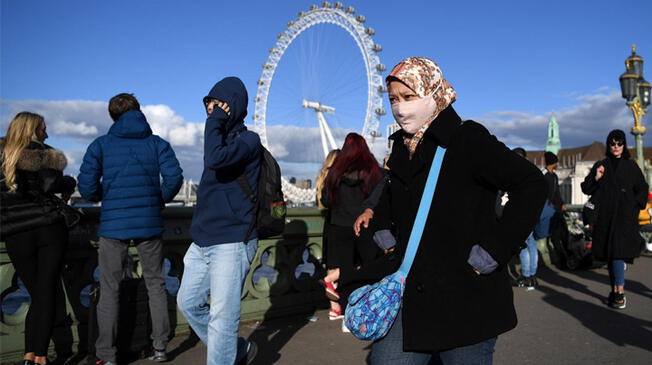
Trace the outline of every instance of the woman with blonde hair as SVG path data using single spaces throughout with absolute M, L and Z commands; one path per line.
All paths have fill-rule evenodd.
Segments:
M 28 112 L 21 112 L 16 115 L 9 125 L 6 137 L 0 139 L 0 159 L 2 166 L 0 173 L 0 190 L 2 203 L 0 232 L 5 243 L 8 254 L 18 276 L 23 282 L 31 298 L 31 303 L 25 322 L 25 346 L 24 365 L 47 364 L 47 353 L 53 325 L 56 291 L 68 238 L 68 230 L 66 223 L 75 218 L 64 212 L 64 202 L 53 195 L 60 192 L 66 201 L 75 188 L 75 179 L 62 175 L 67 163 L 65 154 L 43 143 L 48 136 L 43 116 Z
M 328 210 L 323 204 L 321 200 L 321 193 L 323 189 L 325 181 L 329 171 L 333 164 L 341 149 L 334 149 L 329 152 L 321 168 L 316 180 L 316 197 L 317 205 L 320 210 Z
M 326 206 L 322 203 L 322 193 L 327 176 L 341 149 L 334 149 L 329 152 L 320 170 L 316 180 L 316 200 L 317 206 L 323 214 L 324 218 L 324 224 L 322 246 L 322 257 L 328 269 L 328 241 L 327 236 L 329 221 L 330 220 L 329 216 L 330 212 Z M 330 300 L 329 320 L 335 320 L 343 318 L 341 307 L 337 301 Z

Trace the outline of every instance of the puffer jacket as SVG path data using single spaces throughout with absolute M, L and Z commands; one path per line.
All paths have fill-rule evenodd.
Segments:
M 67 165 L 67 160 L 64 153 L 40 142 L 32 141 L 23 150 L 16 166 L 16 180 L 17 188 L 16 192 L 10 192 L 4 181 L 5 177 L 0 168 L 0 212 L 2 224 L 2 235 L 22 232 L 46 225 L 63 222 L 63 217 L 55 203 L 63 203 L 53 198 L 55 193 L 70 193 L 74 190 L 76 183 L 72 177 L 63 175 L 63 171 Z M 4 161 L 5 138 L 0 138 L 0 164 Z
M 130 111 L 123 114 L 110 128 L 108 134 L 99 137 L 89 146 L 83 159 L 78 178 L 80 194 L 89 201 L 102 202 L 99 235 L 103 237 L 122 240 L 153 237 L 162 234 L 164 229 L 161 211 L 165 203 L 171 201 L 179 191 L 183 181 L 182 170 L 173 150 L 168 142 L 153 134 L 144 114 L 139 111 Z

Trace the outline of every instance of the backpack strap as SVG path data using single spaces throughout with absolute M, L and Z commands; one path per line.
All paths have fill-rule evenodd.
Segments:
M 252 219 L 250 223 L 244 238 L 242 242 L 247 243 L 252 232 L 256 224 L 259 207 L 258 208 L 257 198 L 254 194 L 252 189 L 247 180 L 244 173 L 236 179 L 237 182 L 253 204 L 254 206 L 254 210 L 252 215 Z
M 251 202 L 255 204 L 257 200 L 256 196 L 254 195 L 253 191 L 246 178 L 245 173 L 241 174 L 236 180 Z

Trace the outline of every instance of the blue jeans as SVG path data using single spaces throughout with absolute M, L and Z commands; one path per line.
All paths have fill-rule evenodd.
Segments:
M 413 352 L 407 352 L 403 351 L 402 309 L 398 314 L 395 322 L 387 335 L 383 338 L 374 342 L 372 345 L 370 357 L 370 365 L 424 365 L 428 364 L 439 365 L 491 365 L 492 363 L 495 345 L 497 338 L 493 338 L 473 345 L 460 347 L 444 351 L 431 353 Z
M 522 276 L 526 277 L 535 276 L 537 269 L 538 257 L 537 244 L 532 232 L 526 240 L 526 248 L 521 250 L 519 256 L 521 264 L 521 272 Z
M 239 359 L 246 355 L 247 341 L 243 339 L 238 339 L 238 334 L 240 315 L 240 302 L 243 286 L 248 270 L 257 250 L 257 239 L 252 239 L 247 244 L 240 242 L 221 244 L 205 247 L 201 247 L 192 242 L 184 257 L 184 270 L 177 298 L 178 307 L 200 339 L 207 345 L 207 365 L 232 365 Z
M 610 280 L 612 286 L 625 286 L 624 269 L 625 265 L 624 260 L 612 260 L 608 262 L 608 269 Z

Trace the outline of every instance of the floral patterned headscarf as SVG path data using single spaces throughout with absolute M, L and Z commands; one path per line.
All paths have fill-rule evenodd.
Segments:
M 445 109 L 456 100 L 456 93 L 450 83 L 444 79 L 440 68 L 435 62 L 427 58 L 421 57 L 411 57 L 403 60 L 394 67 L 386 79 L 386 83 L 388 86 L 391 81 L 398 79 L 411 89 L 421 98 L 432 95 L 437 105 L 434 113 L 413 136 L 404 136 L 404 142 L 408 149 L 410 157 L 413 155 L 425 132 L 441 111 Z

